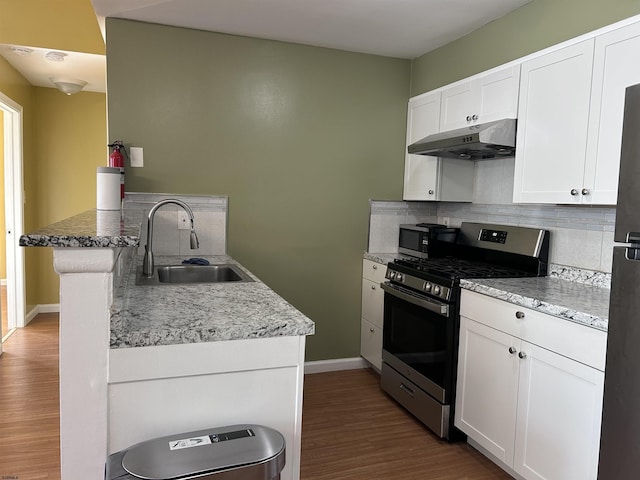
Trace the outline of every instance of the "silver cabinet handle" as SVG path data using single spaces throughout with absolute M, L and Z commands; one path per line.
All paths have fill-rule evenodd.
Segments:
M 571 195 L 574 196 L 578 195 L 578 190 L 576 189 L 572 189 L 570 192 Z
M 370 332 L 373 333 L 375 332 L 374 328 L 370 328 Z
M 376 269 L 378 268 L 377 265 L 373 265 L 372 267 L 374 270 L 378 270 Z
M 371 285 L 371 289 L 374 290 L 376 289 L 376 286 L 375 285 Z
M 589 193 L 590 193 L 588 189 L 584 188 L 581 191 L 582 195 L 589 195 Z
M 508 350 L 510 354 L 513 354 L 517 352 L 515 351 L 517 351 L 515 347 L 512 346 L 508 348 L 510 349 Z
M 434 194 L 434 190 L 430 189 L 429 191 L 428 189 L 428 194 L 431 195 L 433 195 Z
M 524 359 L 526 358 L 526 354 L 522 351 L 521 350 L 518 354 L 518 356 L 520 359 Z
M 521 311 L 517 311 L 515 314 L 515 315 L 517 319 L 521 319 L 525 317 L 525 313 Z
M 472 118 L 469 114 L 466 118 L 467 123 L 468 122 L 472 120 Z
M 474 114 L 472 117 L 472 120 L 478 120 L 478 115 Z

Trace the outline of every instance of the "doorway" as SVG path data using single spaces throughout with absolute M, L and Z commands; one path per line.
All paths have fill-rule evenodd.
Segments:
M 23 108 L 0 91 L 0 112 L 2 113 L 3 139 L 4 205 L 4 222 L 5 226 L 4 232 L 0 232 L 5 243 L 6 255 L 6 286 L 1 286 L 6 289 L 6 324 L 7 332 L 0 331 L 1 338 L 14 329 L 25 326 L 25 295 L 24 250 L 19 245 L 19 238 L 24 232 L 23 164 L 22 151 L 23 140 L 22 123 Z M 0 354 L 2 349 L 0 342 Z

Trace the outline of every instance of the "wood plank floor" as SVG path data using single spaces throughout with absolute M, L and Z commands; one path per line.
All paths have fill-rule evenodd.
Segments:
M 301 469 L 301 480 L 374 480 L 378 479 L 407 480 L 499 480 L 512 478 L 465 443 L 450 444 L 440 440 L 380 390 L 378 375 L 370 370 L 351 370 L 307 375 L 305 379 Z M 15 478 L 19 480 L 60 480 L 59 446 L 58 341 L 58 314 L 40 314 L 25 329 L 18 329 L 4 344 L 4 352 L 0 359 L 0 478 Z
M 0 359 L 0 478 L 15 478 L 21 480 L 60 480 L 59 441 L 58 341 L 58 314 L 39 314 L 27 327 L 17 330 L 3 345 L 3 353 Z
M 301 480 L 337 480 L 341 479 L 360 480 L 390 479 L 397 480 L 495 480 L 512 478 L 465 442 L 451 443 L 441 440 L 381 391 L 379 385 L 379 376 L 371 370 L 351 370 L 305 375 L 303 418 Z

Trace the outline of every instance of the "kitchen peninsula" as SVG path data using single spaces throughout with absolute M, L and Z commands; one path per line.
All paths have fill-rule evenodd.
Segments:
M 282 479 L 299 479 L 305 336 L 315 333 L 313 322 L 285 301 L 230 257 L 225 255 L 203 256 L 213 264 L 233 264 L 247 275 L 251 281 L 208 284 L 136 285 L 136 266 L 139 262 L 140 228 L 145 218 L 139 211 L 109 212 L 92 210 L 20 237 L 21 246 L 48 246 L 54 248 L 54 268 L 60 276 L 60 419 L 62 480 L 103 479 L 106 456 L 136 443 L 160 436 L 212 427 L 244 423 L 262 424 L 279 430 L 286 439 L 286 462 Z M 155 264 L 180 264 L 185 257 L 158 256 Z

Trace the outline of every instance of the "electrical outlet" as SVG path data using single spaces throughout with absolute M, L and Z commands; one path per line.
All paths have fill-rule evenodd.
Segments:
M 191 223 L 189 217 L 187 213 L 183 211 L 178 211 L 178 229 L 183 230 L 190 230 L 191 228 Z
M 449 217 L 442 217 L 441 222 L 441 223 L 447 227 L 449 227 L 450 221 Z

